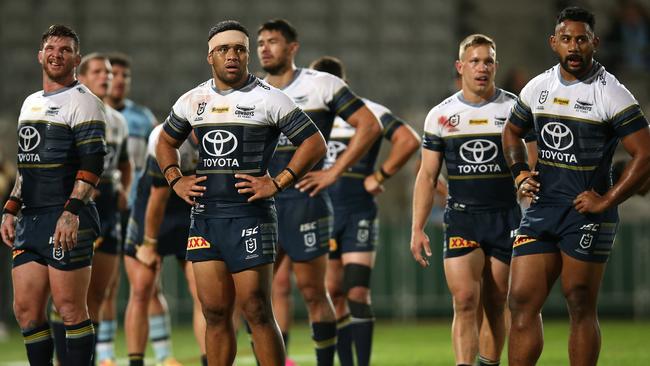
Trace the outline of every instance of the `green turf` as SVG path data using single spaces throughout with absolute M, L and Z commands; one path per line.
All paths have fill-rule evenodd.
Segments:
M 450 321 L 440 320 L 436 321 L 402 322 L 392 322 L 384 321 L 377 324 L 372 364 L 378 366 L 453 365 L 453 356 L 449 334 Z M 650 365 L 650 351 L 646 345 L 650 327 L 650 322 L 639 322 L 606 320 L 601 322 L 603 342 L 599 365 Z M 545 347 L 539 365 L 568 365 L 567 350 L 567 323 L 560 321 L 548 321 L 545 326 Z M 309 330 L 304 322 L 295 326 L 291 333 L 290 356 L 302 366 L 315 365 Z M 174 347 L 177 358 L 187 366 L 199 366 L 198 350 L 190 328 L 183 326 L 175 326 L 173 337 Z M 19 335 L 15 331 L 7 342 L 0 342 L 0 365 L 18 366 L 25 363 L 24 349 Z M 246 334 L 239 334 L 239 352 L 237 366 L 254 365 Z M 125 357 L 123 336 L 120 334 L 117 342 L 118 356 Z

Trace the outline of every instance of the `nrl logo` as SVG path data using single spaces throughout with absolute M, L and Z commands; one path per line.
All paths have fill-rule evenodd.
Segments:
M 197 109 L 196 114 L 199 115 L 203 114 L 205 110 L 205 108 L 207 104 L 206 102 L 202 102 L 198 104 L 198 108 Z
M 540 104 L 544 104 L 546 102 L 548 95 L 548 90 L 543 90 L 540 94 L 539 98 L 538 100 Z
M 256 238 L 250 238 L 246 240 L 245 241 L 246 250 L 248 253 L 252 253 L 256 251 L 257 247 L 256 242 Z

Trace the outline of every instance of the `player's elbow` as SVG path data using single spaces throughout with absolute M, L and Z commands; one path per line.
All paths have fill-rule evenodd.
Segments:
M 315 155 L 317 155 L 318 159 L 317 160 L 324 158 L 327 152 L 327 144 L 323 136 L 320 132 L 314 135 L 318 135 L 315 139 L 314 147 Z
M 378 122 L 374 116 L 372 117 L 367 119 L 364 124 L 364 134 L 373 140 L 375 140 L 380 137 L 382 130 L 381 126 Z

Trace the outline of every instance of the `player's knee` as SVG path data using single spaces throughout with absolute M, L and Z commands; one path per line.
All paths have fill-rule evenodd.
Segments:
M 565 296 L 570 317 L 572 321 L 579 321 L 586 318 L 595 317 L 596 315 L 596 309 L 595 302 L 587 286 L 576 286 L 564 291 Z
M 206 306 L 205 304 L 202 308 L 202 312 L 208 326 L 216 326 L 223 325 L 231 320 L 231 310 L 224 306 L 212 305 Z
M 455 313 L 472 313 L 477 311 L 479 303 L 480 295 L 477 291 L 467 290 L 458 290 L 453 295 L 453 305 Z
M 154 287 L 152 283 L 144 283 L 135 281 L 134 283 L 131 283 L 131 288 L 129 301 L 138 304 L 146 304 L 147 306 L 154 296 Z
M 370 288 L 370 284 L 372 268 L 368 266 L 359 264 L 351 263 L 353 264 L 347 264 L 344 266 L 343 285 L 343 290 L 350 298 L 350 291 L 358 287 L 362 287 L 357 291 L 362 291 L 366 290 Z
M 63 300 L 56 304 L 56 308 L 62 319 L 65 324 L 76 324 L 88 319 L 87 306 L 83 303 L 80 304 L 74 301 Z
M 32 304 L 28 301 L 14 301 L 13 305 L 13 309 L 15 318 L 21 329 L 26 329 L 30 328 L 34 324 L 41 324 L 44 322 L 44 318 L 45 317 L 41 316 L 42 319 L 37 319 L 40 312 L 39 309 L 35 309 Z
M 324 286 L 319 286 L 311 281 L 310 283 L 304 284 L 300 287 L 300 291 L 307 306 L 312 307 L 316 306 L 327 300 L 326 299 L 326 292 Z
M 242 313 L 244 317 L 251 326 L 267 324 L 273 321 L 272 309 L 271 307 L 270 300 L 263 291 L 256 291 L 243 300 L 242 298 Z
M 353 318 L 362 319 L 373 319 L 375 315 L 371 305 L 367 303 L 358 302 L 354 301 L 348 301 L 348 305 L 350 309 L 350 313 Z
M 284 276 L 282 277 L 278 277 L 274 278 L 273 285 L 273 292 L 275 296 L 288 297 L 291 295 L 291 285 L 290 278 L 285 278 Z

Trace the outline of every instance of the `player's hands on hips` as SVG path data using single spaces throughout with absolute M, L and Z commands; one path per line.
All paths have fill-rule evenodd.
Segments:
M 383 192 L 384 192 L 384 188 L 382 184 L 378 182 L 375 176 L 375 174 L 371 174 L 364 179 L 364 187 L 367 192 L 374 196 L 375 196 Z
M 0 231 L 2 238 L 3 242 L 9 247 L 13 247 L 14 242 L 15 238 L 15 223 L 16 217 L 11 214 L 6 213 L 2 215 L 2 219 L 0 227 Z
M 53 243 L 55 248 L 62 248 L 63 250 L 70 251 L 77 245 L 77 237 L 79 225 L 79 217 L 76 215 L 68 211 L 63 211 L 57 222 L 53 238 Z
M 268 173 L 259 177 L 239 173 L 235 174 L 235 178 L 244 180 L 235 184 L 239 194 L 250 195 L 247 201 L 249 202 L 270 197 L 278 193 L 278 189 L 274 184 L 272 179 Z
M 412 230 L 410 249 L 414 259 L 423 267 L 425 268 L 429 266 L 429 260 L 428 258 L 432 256 L 429 238 L 423 230 Z M 424 250 L 424 256 L 422 255 Z
M 593 190 L 585 191 L 579 194 L 573 202 L 576 210 L 582 214 L 591 213 L 598 214 L 596 213 L 601 213 L 608 208 L 608 204 L 605 198 Z
M 161 259 L 157 252 L 156 247 L 151 245 L 140 245 L 136 247 L 136 251 L 135 256 L 137 260 L 143 264 L 148 267 L 154 268 L 154 269 L 158 267 L 161 261 Z
M 338 177 L 337 174 L 330 169 L 325 170 L 320 170 L 312 171 L 306 174 L 295 186 L 295 187 L 302 192 L 308 192 L 310 197 L 314 197 L 321 191 L 325 189 L 335 183 Z
M 531 171 L 531 176 L 523 181 L 519 186 L 517 192 L 517 198 L 521 201 L 525 202 L 528 200 L 533 203 L 537 201 L 538 197 L 537 195 L 540 189 L 540 183 L 535 178 L 540 175 L 538 171 Z
M 177 183 L 173 185 L 173 189 L 177 195 L 190 205 L 194 205 L 194 197 L 202 197 L 207 188 L 198 184 L 207 180 L 207 176 L 202 176 L 197 178 L 196 175 L 182 176 Z

